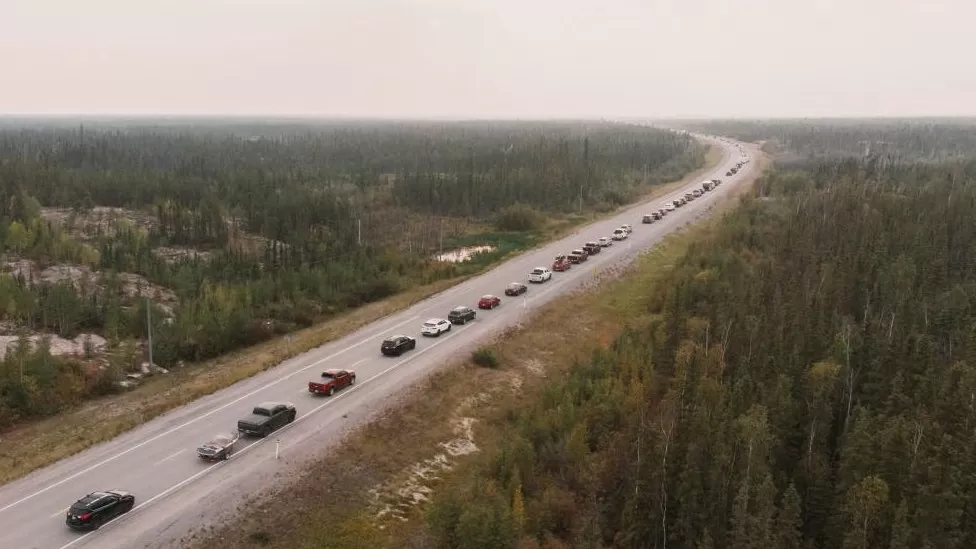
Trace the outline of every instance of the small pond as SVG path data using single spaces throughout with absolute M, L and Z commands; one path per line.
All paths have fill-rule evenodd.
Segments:
M 489 252 L 495 249 L 495 246 L 484 245 L 476 246 L 465 247 L 440 254 L 434 257 L 435 260 L 444 262 L 459 263 L 470 260 L 476 254 Z

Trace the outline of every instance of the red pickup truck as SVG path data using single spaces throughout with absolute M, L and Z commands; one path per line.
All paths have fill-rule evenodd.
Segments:
M 552 265 L 551 269 L 556 272 L 560 272 L 565 271 L 571 268 L 571 262 L 565 255 L 561 254 L 556 256 Z
M 330 369 L 321 373 L 322 381 L 319 382 L 313 381 L 308 382 L 308 391 L 314 394 L 324 394 L 331 396 L 337 391 L 354 384 L 356 380 L 356 372 L 351 370 Z

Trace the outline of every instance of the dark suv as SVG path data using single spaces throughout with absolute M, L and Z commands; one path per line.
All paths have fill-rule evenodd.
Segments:
M 102 492 L 93 492 L 80 499 L 72 505 L 67 512 L 66 523 L 71 528 L 81 530 L 93 530 L 115 518 L 131 510 L 134 505 L 134 497 L 128 492 L 120 490 L 110 490 Z
M 474 320 L 476 316 L 476 311 L 470 307 L 464 306 L 458 306 L 450 311 L 448 315 L 448 320 L 453 324 L 464 324 L 468 321 Z
M 416 348 L 416 339 L 403 335 L 397 335 L 383 341 L 381 345 L 381 351 L 383 355 L 390 356 L 400 356 L 406 351 L 411 350 Z

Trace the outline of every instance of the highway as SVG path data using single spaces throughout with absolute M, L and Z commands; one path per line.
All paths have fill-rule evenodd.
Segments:
M 286 361 L 258 375 L 172 411 L 118 437 L 0 487 L 0 548 L 31 549 L 179 547 L 181 537 L 222 513 L 231 513 L 242 498 L 276 483 L 278 474 L 302 461 L 302 448 L 322 449 L 341 440 L 343 434 L 380 413 L 404 387 L 417 382 L 449 360 L 473 349 L 481 340 L 525 319 L 530 310 L 576 289 L 596 271 L 628 261 L 661 240 L 669 232 L 696 219 L 710 205 L 757 169 L 754 146 L 711 137 L 702 138 L 721 146 L 725 154 L 718 166 L 689 183 L 687 187 L 580 229 L 576 234 L 519 255 L 494 269 L 363 328 L 347 336 Z M 195 448 L 217 433 L 235 430 L 237 420 L 246 415 L 257 402 L 278 400 L 295 403 L 299 419 L 266 439 L 242 438 L 232 459 L 211 465 L 197 458 Z M 136 495 L 135 510 L 91 533 L 73 532 L 65 524 L 65 509 L 86 492 L 120 488 Z M 543 284 L 531 284 L 525 297 L 505 298 L 504 289 L 510 281 L 526 282 L 529 271 L 536 266 L 551 266 L 553 257 L 605 236 L 625 222 L 634 226 L 631 236 Z M 479 296 L 489 293 L 501 296 L 502 306 L 490 311 L 478 311 L 477 319 L 436 338 L 422 338 L 420 325 L 429 318 L 445 318 L 449 310 L 458 305 L 476 306 Z M 351 368 L 357 370 L 357 384 L 330 397 L 312 396 L 306 386 L 325 368 Z M 641 216 L 713 178 L 722 178 L 723 184 L 650 225 L 641 223 Z M 397 358 L 383 357 L 378 349 L 383 338 L 400 333 L 417 338 L 417 348 Z M 726 177 L 726 170 L 747 156 L 751 159 L 735 176 Z

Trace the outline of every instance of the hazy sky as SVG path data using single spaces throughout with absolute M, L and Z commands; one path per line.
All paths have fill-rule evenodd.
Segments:
M 247 114 L 445 117 L 892 116 L 976 114 L 976 0 L 164 0 L 0 0 L 0 114 Z

